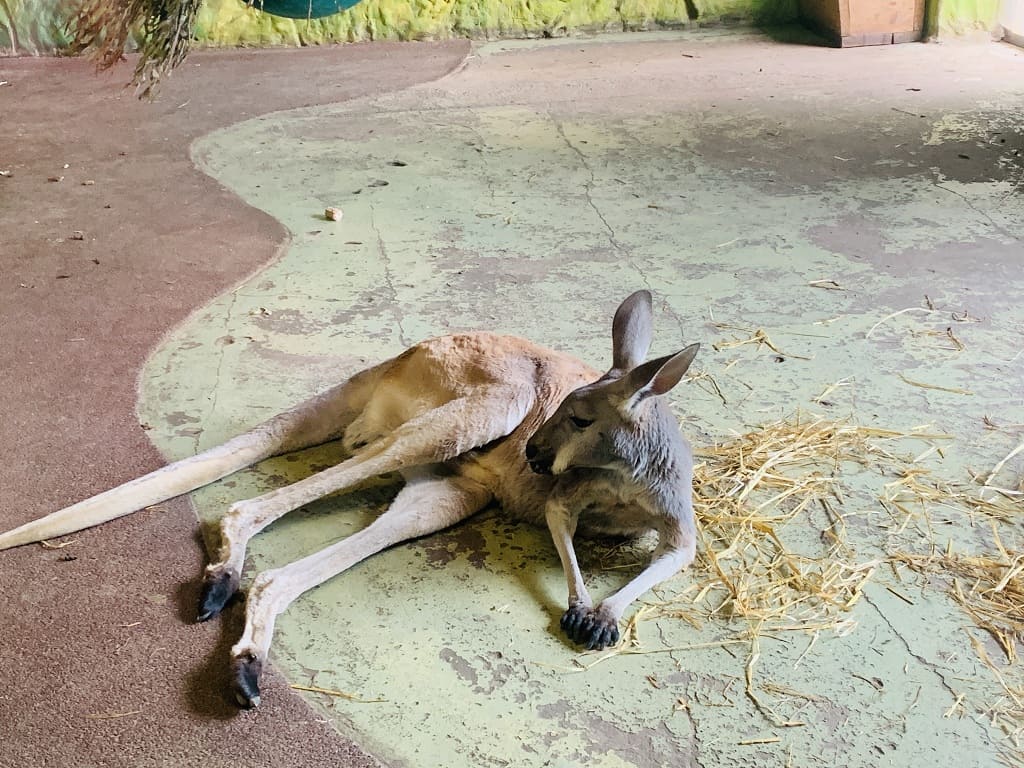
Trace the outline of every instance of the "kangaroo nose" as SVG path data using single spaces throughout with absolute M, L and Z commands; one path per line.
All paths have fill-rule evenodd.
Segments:
M 531 444 L 527 444 L 525 451 L 525 455 L 527 460 L 533 460 L 537 456 L 539 452 L 537 448 Z

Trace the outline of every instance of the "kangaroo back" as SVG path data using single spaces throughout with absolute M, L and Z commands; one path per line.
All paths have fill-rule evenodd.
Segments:
M 476 332 L 434 338 L 418 344 L 392 359 L 366 370 L 221 445 L 153 471 L 147 475 L 0 534 L 0 550 L 52 538 L 97 525 L 194 490 L 272 456 L 344 437 L 344 447 L 352 453 L 373 445 L 429 411 L 448 415 L 421 438 L 437 445 L 439 462 L 476 447 L 482 419 L 501 422 L 488 427 L 496 436 L 523 435 L 510 459 L 518 462 L 524 440 L 556 406 L 559 397 L 586 378 L 590 370 L 574 359 L 515 337 Z M 486 413 L 458 406 L 487 390 L 504 392 L 509 395 Z M 524 418 L 531 424 L 528 433 L 520 428 Z

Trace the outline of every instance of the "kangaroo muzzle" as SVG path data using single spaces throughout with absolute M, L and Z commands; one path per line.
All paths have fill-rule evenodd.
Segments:
M 552 468 L 554 457 L 543 452 L 534 443 L 528 443 L 525 450 L 525 456 L 528 464 L 533 472 L 537 474 L 548 475 L 552 474 Z

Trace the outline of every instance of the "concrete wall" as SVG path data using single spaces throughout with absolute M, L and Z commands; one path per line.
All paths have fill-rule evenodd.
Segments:
M 514 37 L 564 34 L 571 31 L 641 29 L 663 26 L 676 27 L 699 23 L 742 22 L 783 25 L 796 19 L 796 0 L 365 0 L 348 11 L 323 19 L 309 21 L 277 18 L 246 7 L 242 0 L 207 0 L 199 20 L 199 40 L 206 45 L 291 45 L 383 39 L 422 39 L 460 36 L 477 37 Z M 60 48 L 66 41 L 60 0 L 0 0 L 0 48 L 25 53 L 45 52 Z
M 799 16 L 798 1 L 804 6 L 805 14 L 828 16 L 830 6 L 838 14 L 837 0 L 365 0 L 346 12 L 323 19 L 309 21 L 277 18 L 246 7 L 242 0 L 207 0 L 199 20 L 198 37 L 204 45 L 296 45 L 381 39 L 421 39 L 459 36 L 478 37 L 520 37 L 588 30 L 648 29 L 661 26 L 679 27 L 701 23 L 746 22 L 769 25 L 790 23 Z M 36 54 L 57 51 L 67 44 L 62 0 L 0 0 L 0 53 Z M 992 30 L 997 24 L 1000 0 L 930 0 L 931 27 L 943 35 Z M 869 0 L 839 0 L 848 6 Z M 1004 0 L 1009 3 L 1020 3 L 1024 0 Z
M 1006 40 L 1020 46 L 1024 46 L 1024 0 L 1003 0 L 999 18 L 999 23 L 1003 26 Z

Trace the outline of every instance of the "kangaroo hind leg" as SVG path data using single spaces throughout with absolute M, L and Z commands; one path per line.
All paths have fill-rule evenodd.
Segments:
M 238 587 L 248 540 L 287 512 L 334 492 L 350 488 L 366 480 L 387 473 L 446 462 L 465 452 L 507 435 L 521 422 L 532 403 L 531 390 L 507 385 L 492 385 L 418 414 L 385 435 L 371 442 L 350 458 L 337 465 L 305 479 L 255 498 L 233 503 L 221 523 L 222 544 L 218 561 L 208 566 L 199 613 L 200 620 L 208 619 L 221 610 Z
M 467 478 L 456 476 L 440 477 L 426 473 L 408 482 L 385 512 L 366 528 L 318 552 L 278 569 L 262 572 L 256 577 L 247 597 L 245 630 L 241 638 L 232 650 L 235 697 L 240 706 L 251 709 L 260 703 L 259 680 L 263 665 L 267 658 L 277 616 L 301 594 L 390 546 L 444 529 L 476 513 L 490 501 L 491 493 L 481 485 Z
M 294 452 L 342 438 L 351 424 L 363 413 L 381 379 L 390 367 L 390 361 L 357 373 L 350 378 L 267 422 L 265 426 L 275 440 L 268 456 Z M 245 544 L 250 536 L 267 524 L 251 519 L 244 502 L 232 505 L 219 524 L 220 544 L 215 561 L 206 567 L 196 620 L 205 621 L 217 615 L 238 590 Z

